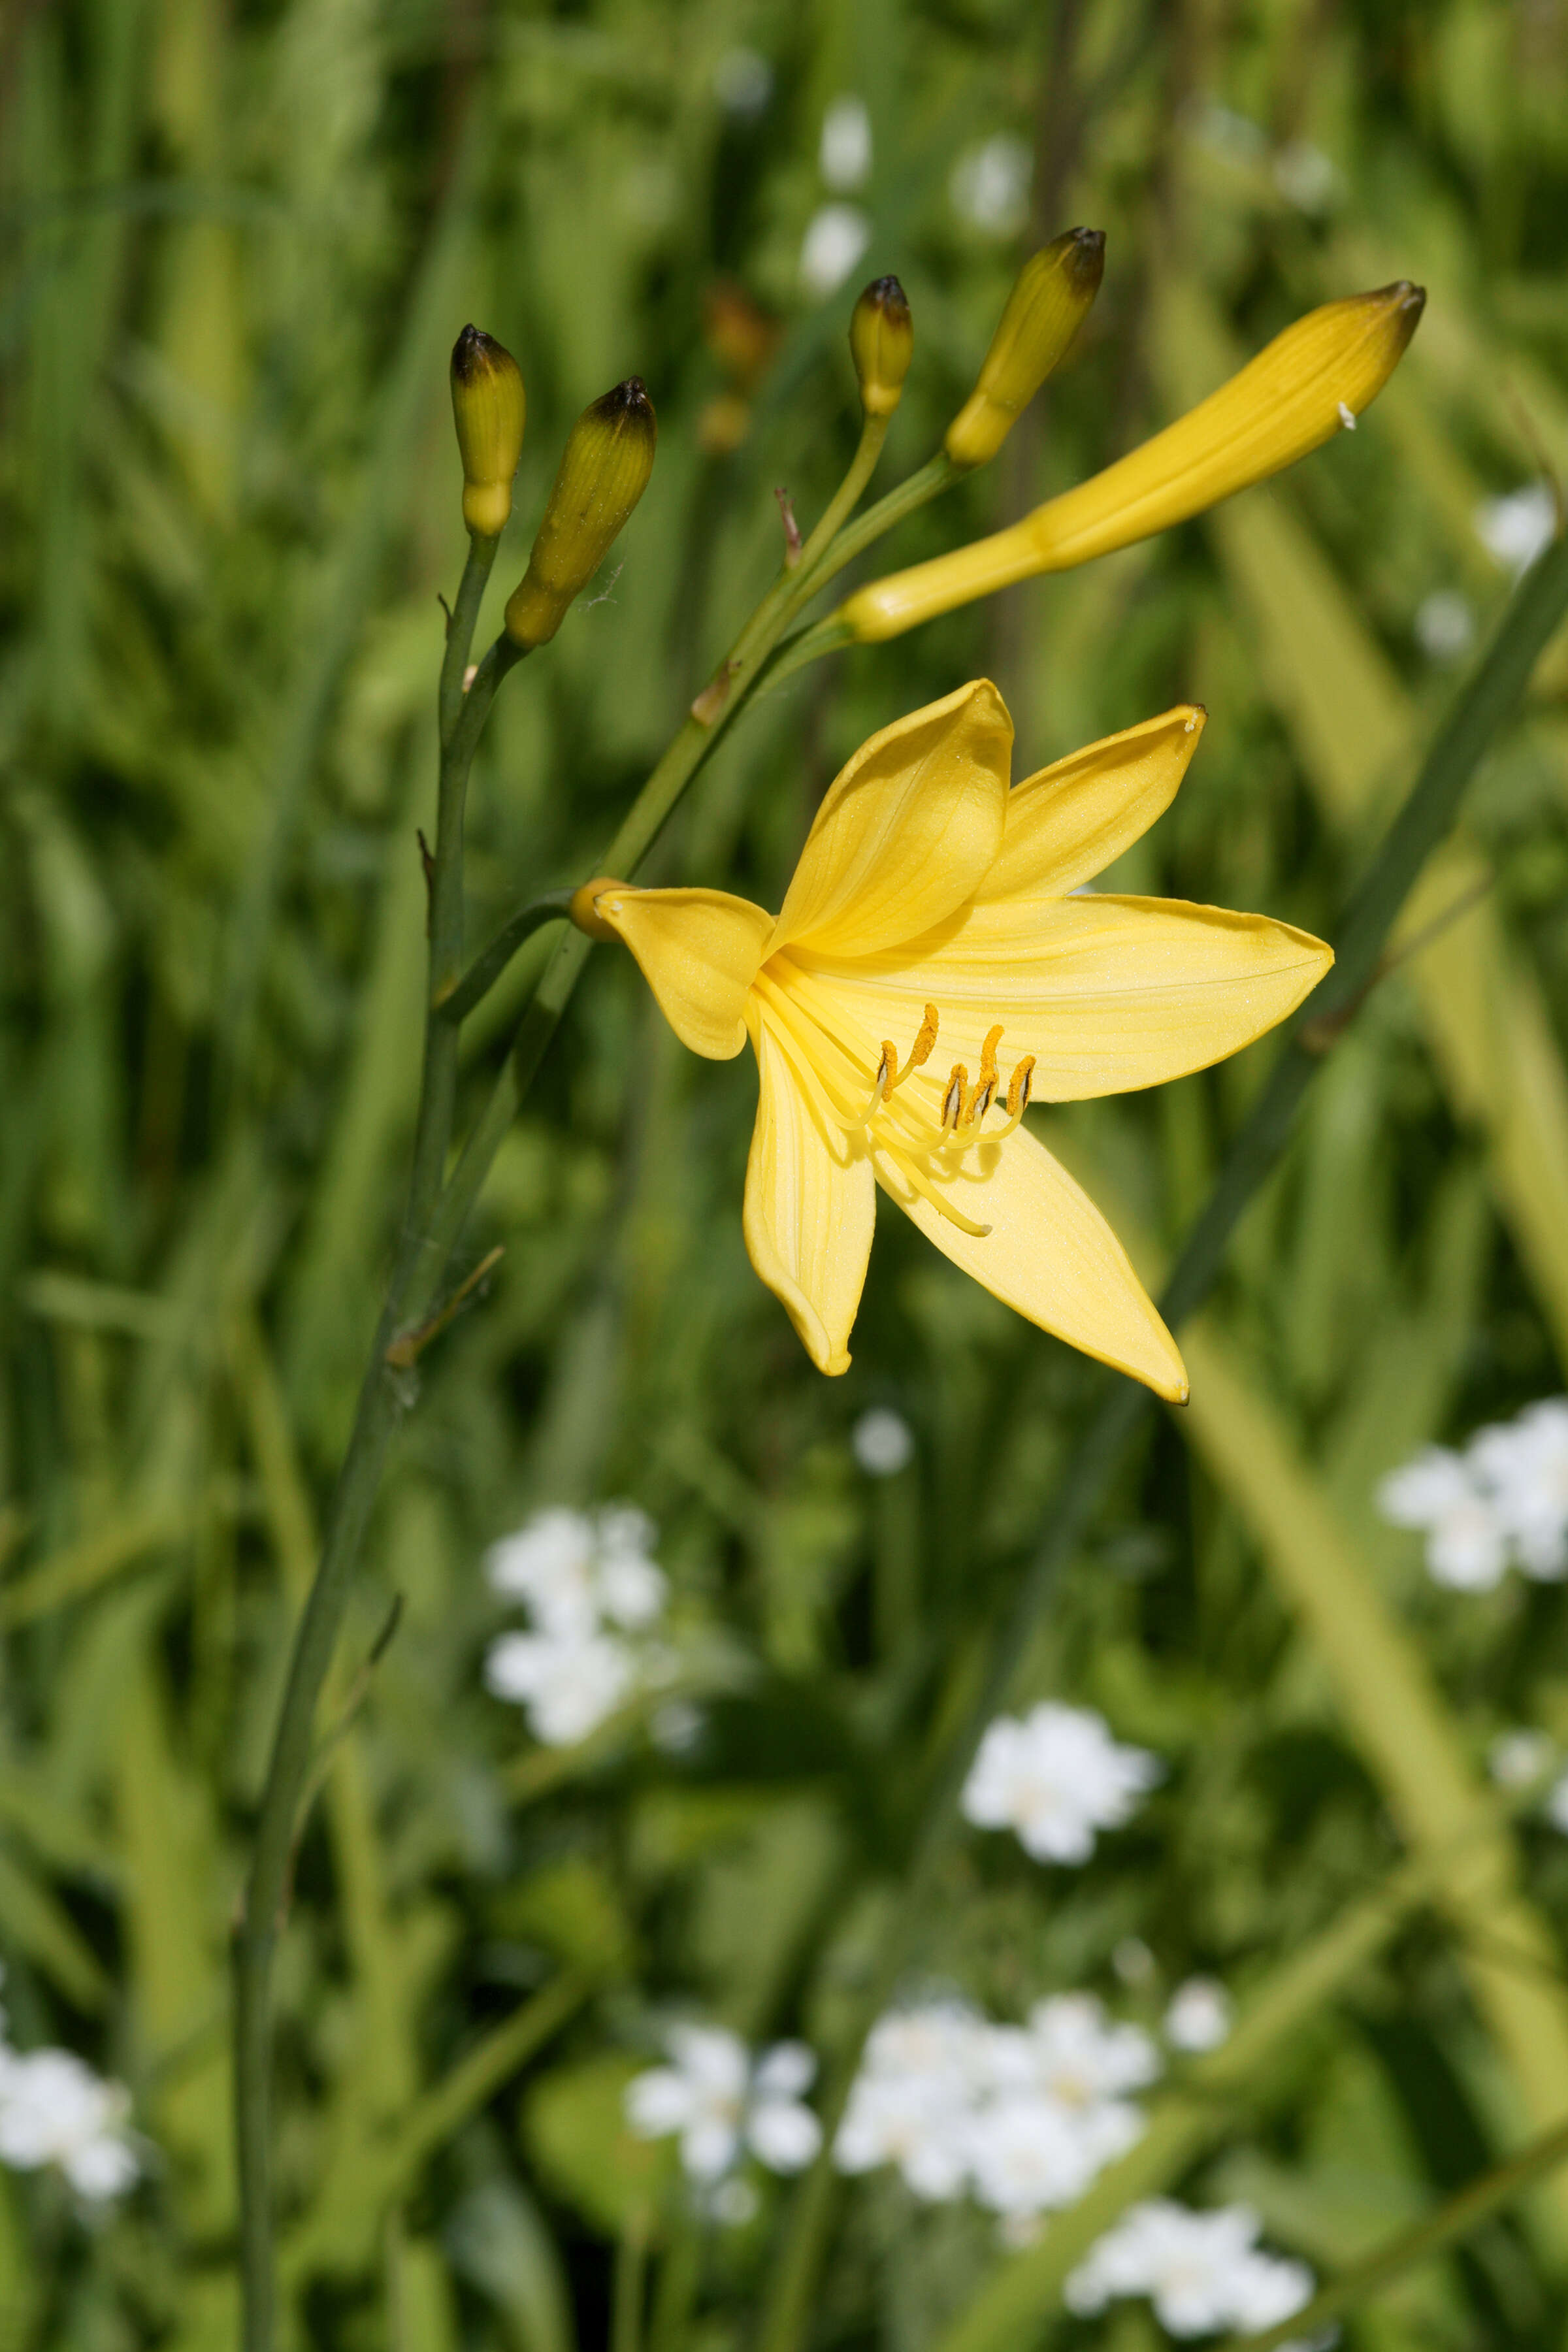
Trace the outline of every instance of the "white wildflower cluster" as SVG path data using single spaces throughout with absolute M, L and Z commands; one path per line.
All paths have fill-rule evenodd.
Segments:
M 1305 2265 L 1266 2254 L 1257 2246 L 1260 2218 L 1245 2205 L 1198 2212 L 1165 2199 L 1133 2205 L 1068 2276 L 1064 2292 L 1068 2306 L 1082 2317 L 1099 2315 L 1114 2298 L 1147 2295 L 1163 2327 L 1173 2336 L 1194 2336 L 1232 2330 L 1251 2336 L 1286 2320 L 1310 2302 L 1315 2281 Z
M 668 1653 L 650 1638 L 665 1611 L 668 1582 L 652 1557 L 657 1530 L 642 1511 L 615 1505 L 590 1514 L 559 1507 L 536 1513 L 521 1529 L 492 1547 L 486 1559 L 487 1577 L 496 1592 L 530 1609 L 533 1630 L 501 1634 L 489 1645 L 485 1663 L 486 1684 L 498 1696 L 526 1707 L 531 1731 L 546 1746 L 569 1746 L 586 1737 L 638 1690 L 668 1677 Z
M 870 2035 L 834 2147 L 837 2167 L 852 2175 L 893 2164 L 915 2195 L 931 2202 L 969 2196 L 1013 2226 L 1076 2201 L 1101 2168 L 1132 2146 L 1144 2126 L 1142 2113 L 1130 2095 L 1156 2079 L 1161 2063 L 1152 2040 L 1136 2026 L 1110 2021 L 1094 1996 L 1074 1992 L 1037 2003 L 1024 2026 L 994 2025 L 961 2000 L 943 2000 L 894 2011 L 881 2019 Z
M 1151 1752 L 1115 1742 L 1103 1717 L 1093 1711 L 1045 1701 L 1022 1719 L 1000 1717 L 986 1729 L 962 1794 L 965 1817 L 979 1827 L 1012 1829 L 1034 1859 L 1073 1865 L 1089 1860 L 1099 1831 L 1121 1826 L 1130 1818 L 1139 1801 L 1162 1778 L 1163 1767 Z
M 52 2046 L 19 2053 L 7 2042 L 4 2011 L 0 2009 L 0 2163 L 22 2171 L 57 2166 L 79 2196 L 96 2204 L 119 2197 L 133 2184 L 141 2168 L 128 2131 L 130 2096 L 122 2085 L 101 2079 L 74 2052 Z
M 821 2144 L 821 2126 L 804 2099 L 816 2076 L 816 2056 L 805 2045 L 793 2041 L 777 2043 L 757 2056 L 738 2035 L 721 2028 L 687 2024 L 671 2027 L 664 2041 L 669 2063 L 641 2073 L 627 2084 L 625 2105 L 627 2121 L 635 2133 L 647 2139 L 679 2136 L 681 2163 L 688 2177 L 706 2192 L 720 2220 L 747 2219 L 751 2200 L 719 2191 L 741 2186 L 731 2177 L 747 2153 L 774 2174 L 795 2174 L 811 2162 Z
M 813 215 L 805 232 L 799 263 L 801 288 L 811 299 L 821 300 L 833 294 L 861 261 L 869 243 L 872 223 L 863 208 L 843 199 L 864 185 L 870 174 L 873 157 L 872 126 L 864 100 L 846 93 L 833 100 L 824 112 L 817 163 L 821 179 L 835 199 L 823 204 Z
M 1457 1590 L 1484 1591 L 1495 1588 L 1511 1565 L 1538 1580 L 1555 1581 L 1568 1576 L 1568 1398 L 1551 1398 L 1531 1405 L 1510 1423 L 1484 1427 L 1459 1451 L 1432 1445 L 1384 1480 L 1376 1492 L 1379 1510 L 1390 1523 L 1425 1532 L 1426 1566 L 1436 1581 Z

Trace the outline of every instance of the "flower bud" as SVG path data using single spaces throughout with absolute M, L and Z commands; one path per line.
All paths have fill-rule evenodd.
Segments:
M 857 301 L 850 322 L 849 341 L 864 412 L 868 416 L 889 416 L 897 408 L 912 355 L 913 330 L 909 303 L 898 278 L 889 275 L 868 284 Z
M 592 578 L 645 490 L 653 467 L 657 436 L 656 414 L 640 378 L 625 380 L 584 412 L 571 431 L 523 580 L 505 607 L 505 629 L 514 643 L 526 650 L 552 638 L 574 599 Z
M 1020 413 L 1065 355 L 1097 294 L 1104 272 L 1104 232 L 1078 227 L 1066 233 L 1029 258 L 1016 281 L 971 396 L 948 429 L 943 446 L 953 463 L 969 469 L 994 457 Z
M 450 380 L 455 425 L 464 474 L 463 520 L 470 531 L 485 537 L 498 537 L 510 516 L 512 484 L 523 439 L 527 399 L 521 372 L 510 352 L 490 336 L 469 323 L 463 328 L 451 353 Z
M 1400 280 L 1388 287 L 1323 306 L 1294 323 L 1206 400 L 1112 466 L 1037 509 L 1017 524 L 952 553 L 872 583 L 845 602 L 836 618 L 857 642 L 882 641 L 933 616 L 1039 573 L 1066 570 L 1155 534 L 1277 473 L 1355 423 L 1394 371 L 1417 325 L 1426 301 L 1425 290 Z

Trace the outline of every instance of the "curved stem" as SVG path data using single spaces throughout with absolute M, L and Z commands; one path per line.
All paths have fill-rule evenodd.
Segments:
M 510 962 L 527 939 L 546 923 L 567 919 L 573 893 L 567 890 L 542 895 L 521 907 L 437 1003 L 442 1017 L 450 1024 L 459 1024 L 497 982 Z

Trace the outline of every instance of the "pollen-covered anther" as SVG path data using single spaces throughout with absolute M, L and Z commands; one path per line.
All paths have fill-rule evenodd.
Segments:
M 937 1007 L 929 1003 L 924 1005 L 922 1024 L 912 1045 L 908 1060 L 900 1070 L 896 1047 L 891 1040 L 881 1040 L 880 1054 L 869 1102 L 859 1124 L 864 1127 L 879 1108 L 888 1102 L 896 1087 L 928 1059 L 936 1040 L 938 1025 Z
M 1014 1068 L 1005 1099 L 1007 1124 L 994 1130 L 989 1141 L 999 1141 L 1015 1132 L 1021 1122 L 1032 1095 L 1032 1078 L 1037 1058 L 1031 1055 L 1022 1057 Z
M 956 1132 L 961 1122 L 968 1095 L 968 1078 L 965 1065 L 954 1064 L 942 1100 L 941 1125 L 943 1133 Z
M 961 1125 L 981 1124 L 995 1096 L 1000 1082 L 996 1060 L 996 1049 L 1003 1034 L 1002 1024 L 996 1024 L 987 1034 L 983 1044 L 980 1066 L 974 1087 L 966 1099 L 961 1121 Z

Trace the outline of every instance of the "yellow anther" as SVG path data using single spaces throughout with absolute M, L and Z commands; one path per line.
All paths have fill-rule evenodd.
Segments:
M 884 1040 L 881 1046 L 881 1055 L 878 1066 L 875 1100 L 887 1101 L 899 1080 L 899 1067 L 896 1049 L 891 1041 Z
M 1003 1034 L 1003 1025 L 997 1024 L 987 1033 L 983 1044 L 980 1066 L 974 1089 L 966 1107 L 963 1123 L 968 1124 L 972 1119 L 983 1121 L 997 1091 L 999 1077 L 995 1055 L 997 1045 Z
M 957 1130 L 963 1114 L 968 1093 L 968 1081 L 966 1067 L 961 1063 L 954 1065 L 943 1097 L 941 1125 L 943 1132 Z
M 1008 1087 L 1006 1108 L 1009 1117 L 1016 1121 L 1027 1107 L 1032 1092 L 1032 1075 L 1036 1063 L 1036 1056 L 1026 1055 L 1016 1066 Z
M 938 1013 L 934 1004 L 928 1003 L 924 1006 L 922 1024 L 912 1045 L 907 1069 L 912 1070 L 922 1066 L 933 1049 L 938 1032 Z

